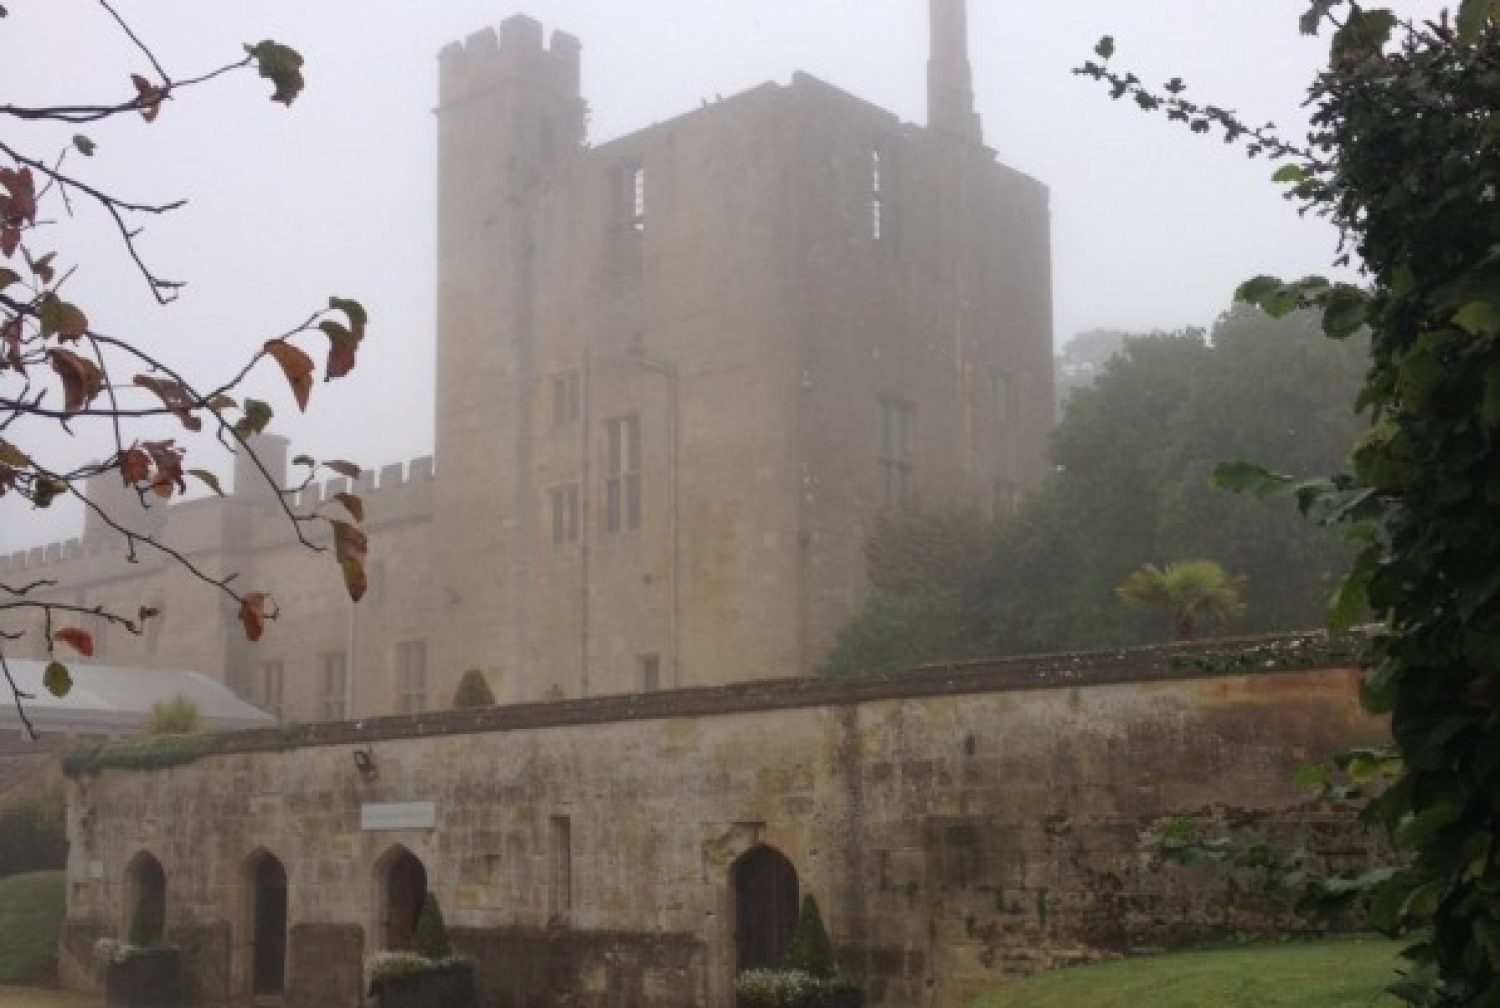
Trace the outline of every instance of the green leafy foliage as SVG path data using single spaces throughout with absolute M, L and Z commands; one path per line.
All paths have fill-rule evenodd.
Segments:
M 803 896 L 800 907 L 798 919 L 793 931 L 783 963 L 785 969 L 799 971 L 824 979 L 833 978 L 837 972 L 834 950 L 814 896 L 810 893 Z
M 445 960 L 453 955 L 453 950 L 439 904 L 434 894 L 429 891 L 425 894 L 413 940 L 413 950 L 418 954 L 430 960 Z
M 495 705 L 495 697 L 483 673 L 477 669 L 470 669 L 464 673 L 456 690 L 452 706 L 456 709 L 462 709 L 488 707 Z
M 0 984 L 37 984 L 54 980 L 59 933 L 65 914 L 65 873 L 59 869 L 0 877 Z
M 65 800 L 62 788 L 54 784 L 10 797 L 0 806 L 0 877 L 65 867 L 67 851 L 65 820 Z
M 1465 1008 L 1500 1005 L 1500 671 L 1500 480 L 1500 343 L 1494 339 L 1500 295 L 1500 134 L 1494 118 L 1500 103 L 1500 28 L 1495 0 L 1464 0 L 1456 20 L 1402 23 L 1390 11 L 1339 0 L 1317 0 L 1302 20 L 1305 31 L 1336 23 L 1329 66 L 1309 88 L 1312 129 L 1305 149 L 1276 143 L 1272 155 L 1295 160 L 1304 171 L 1289 193 L 1307 211 L 1329 217 L 1342 232 L 1343 263 L 1358 262 L 1370 283 L 1362 292 L 1313 277 L 1289 284 L 1262 276 L 1241 287 L 1240 296 L 1273 316 L 1295 306 L 1320 308 L 1325 335 L 1341 340 L 1359 326 L 1370 329 L 1371 366 L 1356 401 L 1370 416 L 1370 428 L 1354 447 L 1351 473 L 1299 490 L 1298 505 L 1344 525 L 1360 552 L 1335 596 L 1332 620 L 1344 625 L 1368 605 L 1383 626 L 1371 643 L 1371 666 L 1361 694 L 1370 711 L 1390 717 L 1398 776 L 1362 810 L 1409 860 L 1402 870 L 1343 884 L 1372 893 L 1375 920 L 1390 932 L 1422 936 L 1405 954 L 1414 965 L 1391 990 L 1412 1005 Z M 1078 71 L 1117 87 L 1127 78 L 1092 60 Z M 1228 113 L 1218 120 L 1230 138 L 1264 139 Z
M 1242 614 L 1244 610 L 1242 595 L 1243 579 L 1230 577 L 1218 563 L 1210 560 L 1191 560 L 1160 566 L 1146 564 L 1134 571 L 1115 588 L 1116 595 L 1128 606 L 1145 611 L 1161 611 L 1169 616 L 1174 641 L 1189 641 L 1195 638 L 1199 621 L 1226 622 Z
M 822 978 L 803 971 L 791 969 L 758 969 L 742 971 L 735 979 L 736 1005 L 740 1008 L 831 1008 L 834 1004 L 850 1003 L 843 998 L 856 989 L 848 980 L 840 978 Z
M 192 763 L 211 751 L 213 746 L 212 736 L 203 734 L 169 734 L 99 744 L 83 745 L 64 756 L 62 763 L 64 774 L 75 777 L 105 769 L 158 769 Z
M 185 696 L 178 695 L 169 700 L 159 701 L 151 707 L 143 730 L 147 735 L 156 736 L 183 735 L 195 733 L 201 729 L 202 721 L 200 708 L 196 702 Z

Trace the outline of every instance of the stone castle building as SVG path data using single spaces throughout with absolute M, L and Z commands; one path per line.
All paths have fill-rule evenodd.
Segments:
M 369 509 L 371 593 L 358 607 L 344 601 L 335 565 L 298 547 L 272 502 L 248 493 L 254 470 L 242 459 L 230 498 L 185 503 L 142 516 L 208 572 L 241 571 L 241 584 L 269 587 L 283 612 L 258 646 L 243 644 L 234 613 L 175 567 L 146 556 L 130 564 L 117 537 L 93 522 L 79 539 L 0 560 L 0 575 L 55 578 L 64 598 L 161 613 L 141 639 L 99 630 L 104 661 L 203 670 L 288 719 L 309 721 L 446 707 L 464 670 L 482 669 L 501 703 L 624 693 L 810 674 L 864 596 L 863 535 L 881 510 L 913 501 L 960 501 L 1004 511 L 1041 479 L 1052 409 L 1049 222 L 1046 188 L 1000 163 L 983 141 L 969 77 L 964 0 L 933 0 L 928 125 L 918 127 L 805 74 L 746 92 L 596 147 L 587 143 L 578 40 L 519 15 L 440 54 L 436 457 L 368 473 L 357 486 Z M 271 471 L 286 471 L 285 447 L 266 442 Z M 327 501 L 337 485 L 300 494 L 301 508 Z M 129 504 L 125 490 L 100 483 L 102 501 Z

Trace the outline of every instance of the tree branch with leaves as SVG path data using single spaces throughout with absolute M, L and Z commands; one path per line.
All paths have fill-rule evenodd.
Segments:
M 1304 33 L 1333 28 L 1329 63 L 1309 87 L 1310 129 L 1304 145 L 1268 141 L 1234 114 L 1188 103 L 1177 79 L 1157 91 L 1111 66 L 1113 43 L 1106 38 L 1079 72 L 1201 133 L 1215 130 L 1285 161 L 1274 176 L 1302 211 L 1326 216 L 1341 232 L 1340 263 L 1359 268 L 1362 284 L 1257 276 L 1236 293 L 1274 316 L 1307 307 L 1321 311 L 1325 335 L 1340 340 L 1368 327 L 1372 361 L 1356 406 L 1369 414 L 1370 429 L 1352 449 L 1352 472 L 1302 482 L 1248 463 L 1225 464 L 1216 475 L 1220 485 L 1265 496 L 1290 494 L 1304 513 L 1345 526 L 1361 553 L 1331 602 L 1330 623 L 1337 629 L 1374 614 L 1380 625 L 1372 640 L 1363 695 L 1367 710 L 1391 718 L 1393 780 L 1364 804 L 1362 817 L 1385 832 L 1406 859 L 1401 869 L 1367 880 L 1372 920 L 1385 931 L 1417 937 L 1405 953 L 1413 965 L 1394 990 L 1410 1004 L 1462 1008 L 1500 1007 L 1500 299 L 1500 0 L 1464 0 L 1456 12 L 1418 23 L 1346 0 L 1315 0 L 1301 19 Z
M 237 575 L 212 573 L 154 531 L 144 531 L 86 493 L 87 480 L 117 477 L 145 507 L 164 507 L 189 491 L 189 479 L 215 494 L 224 495 L 213 463 L 200 455 L 245 455 L 303 549 L 325 552 L 315 527 L 325 525 L 349 596 L 357 602 L 366 589 L 363 501 L 351 492 L 331 497 L 335 513 L 297 508 L 296 498 L 324 469 L 357 480 L 361 469 L 349 462 L 296 456 L 303 478 L 293 487 L 267 468 L 253 445 L 275 417 L 272 405 L 239 392 L 257 368 L 279 368 L 299 410 L 307 410 L 319 368 L 312 353 L 323 352 L 323 380 L 342 379 L 354 369 L 368 319 L 360 302 L 340 296 L 246 352 L 240 362 L 217 379 L 200 382 L 129 334 L 105 330 L 68 288 L 77 271 L 87 267 L 86 251 L 52 247 L 50 224 L 86 211 L 104 215 L 157 305 L 168 306 L 185 285 L 158 272 L 144 255 L 138 241 L 149 220 L 181 210 L 185 202 L 148 203 L 126 197 L 69 165 L 69 158 L 94 159 L 98 144 L 81 132 L 49 157 L 12 135 L 0 143 L 0 497 L 11 496 L 40 509 L 69 497 L 125 542 L 127 560 L 153 553 L 233 604 L 246 637 L 256 641 L 280 611 L 269 591 L 239 586 Z M 175 101 L 185 100 L 219 78 L 252 71 L 271 83 L 271 100 L 289 107 L 303 90 L 302 56 L 272 39 L 244 46 L 244 55 L 201 73 L 174 75 L 108 0 L 97 0 L 100 16 L 126 36 L 144 63 L 137 73 L 123 74 L 119 93 L 91 102 L 31 106 L 0 104 L 0 118 L 19 124 L 89 124 L 134 117 L 145 130 Z M 43 682 L 52 693 L 65 696 L 72 682 L 61 653 L 93 656 L 93 634 L 75 621 L 84 616 L 138 635 L 159 613 L 146 604 L 132 611 L 60 602 L 51 593 L 60 586 L 48 577 L 0 586 L 0 615 L 12 629 L 0 629 L 0 666 L 22 722 L 34 735 L 23 693 L 6 659 L 6 648 L 36 633 L 49 659 Z M 46 445 L 45 426 L 53 426 L 85 448 L 86 462 L 66 462 Z M 165 421 L 181 426 L 183 437 L 156 437 L 153 426 Z M 86 450 L 95 426 L 102 451 Z

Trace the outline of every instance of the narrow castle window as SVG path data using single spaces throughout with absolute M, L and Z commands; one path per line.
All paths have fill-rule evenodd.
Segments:
M 631 224 L 634 231 L 643 232 L 645 228 L 646 201 L 646 177 L 644 167 L 637 165 L 631 170 L 631 201 L 632 211 Z
M 654 653 L 640 656 L 638 660 L 641 688 L 642 692 L 656 692 L 660 687 L 660 656 Z
M 914 408 L 910 402 L 887 397 L 880 400 L 880 444 L 879 463 L 886 507 L 894 507 L 909 502 L 912 490 Z
M 577 422 L 581 414 L 581 375 L 577 369 L 567 371 L 552 378 L 552 413 L 554 426 L 561 428 Z
M 580 521 L 580 499 L 578 484 L 568 484 L 552 489 L 550 493 L 552 541 L 554 545 L 562 545 L 575 542 L 579 539 Z
M 399 698 L 399 709 L 401 713 L 417 713 L 426 709 L 426 650 L 425 641 L 402 641 L 397 647 L 397 659 Z
M 993 486 L 992 497 L 992 514 L 996 519 L 1014 516 L 1019 510 L 1022 500 L 1022 492 L 1019 486 L 1013 481 L 1001 479 L 996 481 Z
M 614 533 L 638 530 L 641 524 L 641 474 L 640 421 L 638 413 L 627 416 L 614 418 L 606 422 L 606 438 L 607 442 L 605 515 L 607 532 Z
M 281 660 L 261 662 L 257 696 L 260 705 L 263 709 L 279 718 L 282 714 L 283 699 L 284 666 Z
M 346 656 L 343 651 L 323 653 L 322 658 L 322 670 L 320 701 L 319 706 L 321 720 L 328 721 L 343 720 L 347 715 L 347 691 L 348 681 Z
M 878 242 L 883 237 L 884 221 L 882 163 L 879 151 L 871 151 L 871 172 L 870 195 L 871 221 L 871 237 Z
M 568 816 L 559 815 L 551 817 L 551 842 L 550 909 L 553 919 L 561 921 L 571 908 L 571 867 L 572 863 L 571 822 Z

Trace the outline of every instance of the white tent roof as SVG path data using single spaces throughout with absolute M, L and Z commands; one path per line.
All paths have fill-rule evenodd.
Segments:
M 33 697 L 23 701 L 26 713 L 39 732 L 77 732 L 85 734 L 123 734 L 137 731 L 145 722 L 153 705 L 182 695 L 197 704 L 205 730 L 227 730 L 270 727 L 277 723 L 274 717 L 238 698 L 222 684 L 196 672 L 66 663 L 74 683 L 67 697 L 54 697 L 41 683 L 47 662 L 7 659 L 7 664 L 18 688 Z M 25 731 L 12 701 L 7 695 L 0 704 L 0 732 Z M 0 680 L 0 691 L 9 688 Z

